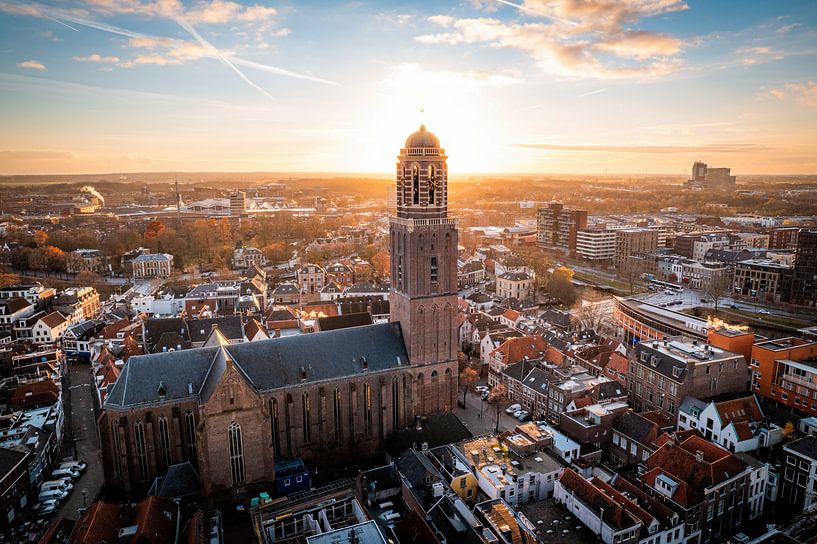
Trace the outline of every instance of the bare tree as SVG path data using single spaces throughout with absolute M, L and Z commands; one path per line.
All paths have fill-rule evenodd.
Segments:
M 642 274 L 641 267 L 637 259 L 635 259 L 631 256 L 626 259 L 616 270 L 618 276 L 627 282 L 631 294 L 635 291 L 635 284 Z
M 609 303 L 610 299 L 591 289 L 586 289 L 582 296 L 574 306 L 572 313 L 576 321 L 581 325 L 582 329 L 591 329 L 597 332 L 601 332 L 610 326 L 611 318 L 611 306 Z
M 705 293 L 714 303 L 714 307 L 717 311 L 719 300 L 732 293 L 733 283 L 732 276 L 727 274 L 717 276 L 707 283 L 704 288 Z
M 496 410 L 496 415 L 495 432 L 499 433 L 499 424 L 500 412 L 508 405 L 509 399 L 507 386 L 501 383 L 497 383 L 492 389 L 488 399 L 491 404 L 493 404 Z

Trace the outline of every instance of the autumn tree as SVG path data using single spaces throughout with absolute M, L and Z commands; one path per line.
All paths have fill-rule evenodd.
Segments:
M 474 384 L 478 380 L 479 376 L 478 372 L 474 369 L 470 367 L 466 367 L 460 374 L 459 379 L 460 386 L 462 387 L 463 394 L 462 405 L 465 406 L 467 392 L 468 388 Z
M 47 244 L 49 238 L 48 233 L 42 230 L 37 230 L 33 236 L 34 243 L 39 247 L 41 247 Z
M 263 247 L 262 252 L 267 260 L 270 262 L 275 263 L 281 262 L 287 260 L 291 255 L 285 243 L 281 242 L 273 242 Z
M 371 260 L 376 275 L 380 278 L 386 277 L 390 275 L 390 257 L 388 252 L 382 250 L 374 255 Z
M 554 270 L 551 274 L 546 287 L 546 290 L 550 296 L 557 299 L 564 305 L 570 306 L 575 303 L 577 296 L 576 290 L 572 283 L 573 275 L 573 270 L 563 266 Z
M 11 285 L 15 285 L 20 283 L 20 279 L 19 275 L 14 274 L 2 273 L 0 276 L 0 287 L 6 287 Z
M 635 292 L 635 284 L 642 274 L 642 269 L 637 259 L 628 256 L 624 261 L 616 270 L 618 276 L 627 282 L 630 293 Z
M 515 254 L 519 256 L 531 270 L 535 273 L 537 285 L 541 285 L 547 276 L 549 269 L 551 265 L 550 260 L 547 254 L 539 248 L 532 246 L 522 246 L 515 249 Z

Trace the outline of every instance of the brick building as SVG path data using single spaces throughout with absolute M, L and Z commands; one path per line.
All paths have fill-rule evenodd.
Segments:
M 720 394 L 746 392 L 749 379 L 748 365 L 743 355 L 725 350 L 704 342 L 681 337 L 638 343 L 632 352 L 629 369 L 629 384 L 631 404 L 636 411 L 661 411 L 673 418 L 677 417 L 677 411 L 684 397 L 690 396 L 699 399 L 711 398 Z
M 546 207 L 539 208 L 537 214 L 537 244 L 540 248 L 559 251 L 565 254 L 573 255 L 576 251 L 577 234 L 579 230 L 587 228 L 587 211 L 567 208 L 561 203 L 552 202 Z
M 780 405 L 811 415 L 817 415 L 817 342 L 791 337 L 779 339 L 762 341 L 753 345 L 750 365 L 751 377 L 751 391 Z
M 106 399 L 104 409 L 98 421 L 106 479 L 132 493 L 144 493 L 152 480 L 174 463 L 189 461 L 197 467 L 205 496 L 246 492 L 253 484 L 275 481 L 275 459 L 300 457 L 312 466 L 327 466 L 365 459 L 380 451 L 388 434 L 413 424 L 416 416 L 451 411 L 457 394 L 456 325 L 456 221 L 448 218 L 446 157 L 436 137 L 422 127 L 408 138 L 399 160 L 397 179 L 397 213 L 391 222 L 392 265 L 391 322 L 231 345 L 223 343 L 206 347 L 131 357 Z

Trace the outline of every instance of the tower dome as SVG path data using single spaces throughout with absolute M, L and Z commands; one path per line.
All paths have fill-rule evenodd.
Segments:
M 434 134 L 426 130 L 425 126 L 421 124 L 418 131 L 414 132 L 408 137 L 405 144 L 405 148 L 440 148 L 440 141 Z

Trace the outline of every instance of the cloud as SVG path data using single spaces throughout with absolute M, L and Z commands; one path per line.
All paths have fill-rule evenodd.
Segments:
M 46 71 L 45 65 L 40 62 L 36 60 L 30 59 L 31 60 L 22 61 L 16 64 L 17 67 L 21 68 L 38 70 L 39 71 Z
M 117 64 L 121 62 L 120 58 L 115 56 L 102 56 L 96 53 L 88 56 L 76 56 L 72 59 L 79 62 L 102 63 Z
M 785 25 L 781 27 L 776 30 L 776 33 L 780 35 L 784 35 L 797 28 L 803 26 L 799 23 L 794 23 L 786 25 Z
M 762 95 L 770 96 L 779 100 L 783 100 L 792 99 L 803 105 L 810 107 L 817 107 L 817 82 L 810 80 L 804 83 L 788 83 L 782 87 L 769 89 L 763 92 Z
M 762 151 L 770 148 L 756 144 L 742 143 L 709 144 L 698 146 L 657 146 L 617 145 L 568 145 L 523 143 L 521 144 L 513 144 L 514 147 L 561 151 L 596 152 L 665 154 L 684 153 L 741 153 Z
M 427 20 L 432 23 L 444 27 L 449 27 L 455 21 L 454 17 L 446 15 L 435 15 L 427 17 Z
M 507 23 L 493 18 L 458 19 L 448 32 L 422 35 L 415 38 L 419 42 L 429 44 L 485 44 L 495 48 L 512 48 L 528 53 L 540 68 L 547 72 L 572 77 L 585 77 L 609 79 L 622 78 L 646 78 L 662 76 L 677 71 L 681 62 L 670 56 L 680 49 L 680 41 L 664 35 L 644 31 L 632 32 L 621 31 L 614 34 L 573 36 L 571 29 L 558 23 Z M 614 58 L 603 60 L 599 53 L 610 53 Z
M 418 42 L 428 44 L 481 44 L 496 48 L 516 49 L 527 53 L 541 69 L 549 73 L 573 77 L 606 78 L 655 78 L 678 71 L 682 63 L 677 57 L 685 43 L 681 39 L 662 33 L 633 28 L 641 19 L 688 9 L 685 0 L 525 0 L 519 3 L 508 0 L 494 0 L 494 5 L 514 6 L 528 20 L 521 22 L 509 22 L 487 17 L 455 19 L 448 16 L 435 16 L 433 22 L 445 28 L 445 32 L 425 34 L 414 37 Z
M 194 24 L 224 24 L 240 22 L 252 23 L 269 22 L 277 15 L 277 9 L 259 4 L 248 6 L 228 0 L 214 0 L 199 2 L 192 8 L 186 9 L 180 0 L 84 0 L 98 12 L 110 15 L 121 14 L 135 14 L 153 17 L 161 17 L 171 19 L 180 16 Z
M 586 92 L 578 95 L 577 98 L 581 98 L 594 95 L 603 93 L 607 91 L 606 87 L 601 89 L 598 89 Z

